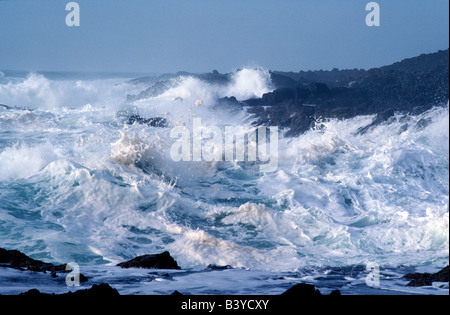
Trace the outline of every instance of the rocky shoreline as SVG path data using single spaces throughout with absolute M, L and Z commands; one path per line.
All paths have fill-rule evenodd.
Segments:
M 321 120 L 333 118 L 346 119 L 362 115 L 377 115 L 372 123 L 361 131 L 363 132 L 370 128 L 387 120 L 397 114 L 420 114 L 436 106 L 447 105 L 449 98 L 449 49 L 404 60 L 391 65 L 366 71 L 335 70 L 327 72 L 318 71 L 307 73 L 277 73 L 279 81 L 281 75 L 292 79 L 291 84 L 280 87 L 258 99 L 245 100 L 242 104 L 251 107 L 247 110 L 255 116 L 257 125 L 263 125 L 278 126 L 287 130 L 286 136 L 296 136 L 308 130 Z
M 357 132 L 364 133 L 376 126 L 392 119 L 397 115 L 420 114 L 436 106 L 448 106 L 449 92 L 449 49 L 408 59 L 387 66 L 368 70 L 344 70 L 295 72 L 269 72 L 275 89 L 259 98 L 240 101 L 231 95 L 218 100 L 216 106 L 233 106 L 240 110 L 244 108 L 254 116 L 256 125 L 278 126 L 286 131 L 286 136 L 296 136 L 308 130 L 326 119 L 346 119 L 361 115 L 374 115 L 373 121 Z M 45 274 L 53 278 L 64 277 L 72 270 L 66 265 L 55 265 L 33 259 L 16 250 L 8 250 L 0 248 L 0 269 L 7 268 Z M 170 79 L 181 75 L 192 76 L 212 84 L 223 84 L 232 81 L 232 74 L 213 73 L 196 75 L 187 73 L 181 73 L 153 78 L 144 78 L 133 80 L 140 83 L 147 83 L 151 86 L 137 95 L 127 96 L 130 102 L 161 93 L 169 87 Z M 159 254 L 143 255 L 118 264 L 121 269 L 138 268 L 154 269 L 183 270 L 167 251 Z M 436 273 L 407 273 L 403 278 L 409 280 L 407 287 L 431 286 L 436 282 L 449 282 L 449 266 Z M 127 124 L 144 124 L 152 127 L 165 128 L 170 125 L 164 117 L 143 118 L 136 114 L 128 117 Z M 106 283 L 95 284 L 89 289 L 66 293 L 70 295 L 96 294 L 117 295 L 118 291 Z M 319 295 L 320 291 L 308 284 L 300 283 L 283 293 L 287 295 Z M 406 121 L 403 130 L 410 128 L 422 128 L 430 122 L 421 119 L 411 127 Z M 208 265 L 207 270 L 233 270 L 232 266 Z M 47 295 L 35 289 L 22 293 L 28 295 Z M 80 282 L 90 283 L 88 278 L 80 273 Z M 0 110 L 12 110 L 9 106 L 0 104 Z M 333 291 L 332 295 L 338 295 L 340 291 Z
M 258 98 L 239 101 L 232 95 L 217 100 L 217 107 L 231 106 L 235 108 L 245 108 L 255 119 L 255 125 L 276 126 L 286 131 L 286 136 L 298 136 L 326 119 L 347 119 L 363 115 L 376 115 L 372 123 L 360 130 L 362 133 L 373 127 L 386 121 L 396 115 L 420 114 L 436 106 L 447 106 L 449 99 L 449 49 L 406 59 L 387 66 L 367 70 L 357 69 L 350 70 L 312 71 L 289 72 L 271 71 L 270 76 L 274 90 Z M 155 77 L 140 78 L 132 81 L 149 84 L 149 88 L 136 95 L 128 95 L 128 100 L 133 101 L 159 95 L 170 87 L 170 79 L 179 76 L 193 77 L 211 84 L 225 84 L 231 82 L 232 74 L 222 74 L 214 71 L 210 73 L 204 74 L 180 73 Z M 155 125 L 152 119 L 136 118 L 130 117 L 129 123 L 146 123 L 152 126 Z M 415 127 L 405 125 L 405 130 L 409 127 Z
M 433 274 L 427 273 L 410 273 L 405 275 L 404 278 L 407 279 L 412 280 L 406 285 L 409 286 L 414 287 L 427 286 L 431 286 L 433 282 L 449 282 L 449 265 L 438 272 Z
M 240 101 L 232 95 L 218 99 L 215 106 L 222 107 L 244 108 L 254 117 L 254 125 L 275 126 L 286 131 L 285 136 L 297 136 L 319 125 L 321 121 L 329 119 L 347 119 L 363 115 L 375 115 L 372 123 L 360 129 L 361 133 L 367 132 L 370 128 L 387 121 L 397 115 L 417 115 L 437 106 L 447 106 L 449 99 L 449 49 L 448 49 L 403 60 L 387 66 L 367 70 L 357 69 L 307 71 L 293 72 L 270 71 L 270 77 L 274 90 L 259 97 Z M 174 77 L 185 76 L 196 78 L 210 84 L 227 84 L 233 81 L 232 73 L 222 74 L 215 70 L 210 73 L 199 74 L 183 72 L 152 77 L 137 78 L 130 81 L 131 83 L 148 85 L 148 88 L 135 95 L 127 95 L 127 101 L 131 102 L 160 95 L 172 86 Z M 169 128 L 169 122 L 163 117 L 142 117 L 135 114 L 127 118 L 126 124 L 145 124 L 151 127 Z M 10 106 L 0 104 L 0 109 L 9 110 Z M 418 126 L 410 126 L 405 123 L 405 130 Z
M 70 269 L 66 270 L 66 265 L 55 265 L 37 260 L 33 259 L 18 251 L 14 250 L 8 250 L 0 248 L 0 268 L 11 268 L 22 271 L 29 271 L 47 274 L 52 277 L 66 276 Z M 143 255 L 115 265 L 121 269 L 136 268 L 168 270 L 181 270 L 181 269 L 168 251 L 159 254 Z M 94 295 L 99 296 L 116 296 L 120 293 L 107 283 L 101 283 L 99 284 L 93 284 L 91 288 L 87 289 L 82 289 L 77 291 L 58 294 L 50 293 L 43 293 L 36 289 L 31 289 L 18 295 L 33 296 L 90 296 Z M 449 282 L 449 265 L 435 274 L 423 273 L 414 273 L 406 274 L 403 278 L 411 280 L 406 286 L 430 286 L 435 282 Z M 290 297 L 296 297 L 319 296 L 323 294 L 313 285 L 305 283 L 297 283 L 280 295 Z M 230 266 L 209 265 L 207 268 L 212 271 L 234 269 Z M 334 290 L 328 295 L 337 296 L 341 295 L 340 290 Z M 85 282 L 90 282 L 86 277 L 80 275 L 80 281 Z M 171 295 L 184 295 L 175 290 Z M 166 277 L 171 277 L 167 273 Z

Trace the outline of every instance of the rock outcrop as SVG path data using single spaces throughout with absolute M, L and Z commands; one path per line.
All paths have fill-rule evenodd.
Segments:
M 433 282 L 449 282 L 449 265 L 438 272 L 434 274 L 426 273 L 414 273 L 406 274 L 403 278 L 411 280 L 407 285 L 408 286 L 414 287 L 425 286 L 431 286 Z
M 127 261 L 117 264 L 122 268 L 137 268 L 158 269 L 182 269 L 178 265 L 176 261 L 171 257 L 170 253 L 166 251 L 160 254 L 146 255 L 139 256 Z
M 144 124 L 153 127 L 167 128 L 169 126 L 167 121 L 165 117 L 160 117 L 144 118 L 138 115 L 134 115 L 130 116 L 127 122 L 127 124 L 131 125 L 136 123 L 139 124 Z
M 7 267 L 21 270 L 25 270 L 41 272 L 46 272 L 65 271 L 65 265 L 54 265 L 50 263 L 46 263 L 38 260 L 33 259 L 22 253 L 16 250 L 7 250 L 0 247 L 0 267 Z
M 292 298 L 295 297 L 303 297 L 322 296 L 321 292 L 317 289 L 316 289 L 314 285 L 301 283 L 295 285 L 280 295 Z M 330 296 L 340 296 L 341 294 L 339 290 L 335 290 L 330 293 Z
M 37 272 L 49 273 L 53 277 L 57 277 L 57 273 L 67 273 L 71 270 L 67 270 L 65 264 L 59 265 L 55 265 L 37 260 L 31 258 L 17 250 L 7 250 L 0 247 L 0 267 L 12 268 L 19 270 L 25 270 Z M 80 282 L 87 282 L 88 278 L 80 273 L 79 278 Z
M 18 294 L 24 296 L 76 296 L 74 297 L 83 296 L 119 296 L 119 292 L 108 284 L 102 283 L 103 284 L 94 285 L 89 289 L 84 289 L 73 292 L 69 292 L 61 294 L 56 294 L 42 293 L 36 289 L 32 289 L 26 292 Z
M 250 99 L 243 102 L 250 106 L 249 112 L 255 116 L 257 125 L 274 125 L 288 130 L 287 135 L 295 136 L 308 130 L 317 119 L 332 118 L 344 119 L 362 115 L 377 115 L 372 124 L 374 126 L 385 121 L 398 112 L 416 114 L 421 113 L 435 106 L 448 104 L 449 94 L 449 50 L 445 50 L 404 60 L 395 64 L 362 72 L 355 73 L 354 81 L 344 84 L 345 80 L 339 84 L 330 86 L 323 82 L 300 83 L 294 87 L 279 88 L 256 99 Z

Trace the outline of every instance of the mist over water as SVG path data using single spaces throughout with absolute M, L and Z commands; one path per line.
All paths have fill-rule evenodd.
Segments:
M 10 107 L 0 107 L 0 247 L 20 250 L 35 258 L 53 262 L 73 261 L 86 265 L 115 263 L 140 255 L 168 250 L 183 268 L 201 269 L 210 264 L 278 271 L 294 271 L 304 267 L 343 266 L 371 262 L 393 265 L 443 265 L 448 263 L 449 233 L 449 105 L 414 116 L 400 114 L 360 135 L 357 130 L 371 123 L 373 116 L 362 116 L 351 119 L 318 121 L 315 128 L 295 138 L 280 136 L 278 170 L 270 173 L 261 173 L 257 164 L 249 162 L 173 162 L 170 157 L 170 148 L 174 141 L 170 136 L 171 128 L 177 126 L 191 127 L 193 118 L 200 118 L 205 125 L 226 126 L 251 126 L 253 118 L 243 109 L 217 105 L 218 98 L 235 96 L 238 100 L 260 97 L 273 89 L 268 70 L 258 68 L 237 70 L 228 83 L 212 83 L 190 76 L 177 76 L 162 91 L 132 101 L 126 95 L 137 95 L 149 85 L 123 78 L 81 80 L 68 78 L 57 80 L 33 73 L 23 78 L 13 78 L 0 74 L 0 103 Z M 128 116 L 166 117 L 170 128 L 161 128 L 126 124 Z

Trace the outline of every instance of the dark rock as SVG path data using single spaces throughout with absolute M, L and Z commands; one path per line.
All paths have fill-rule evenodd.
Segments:
M 408 286 L 414 287 L 427 286 L 431 286 L 433 281 L 429 278 L 428 277 L 429 275 L 424 274 L 423 277 L 415 280 L 410 281 L 407 285 Z
M 438 272 L 433 275 L 433 280 L 437 282 L 450 282 L 449 270 L 449 266 L 446 267 L 442 269 L 442 270 Z
M 359 134 L 363 134 L 370 130 L 371 129 L 388 120 L 388 118 L 392 117 L 394 115 L 394 111 L 392 110 L 387 110 L 385 111 L 377 114 L 377 115 L 372 122 L 368 125 L 359 129 L 358 132 Z
M 331 92 L 330 88 L 325 84 L 323 83 L 313 83 L 309 85 L 309 89 L 311 93 L 312 96 L 329 96 Z
M 422 118 L 417 122 L 416 127 L 417 130 L 422 130 L 424 129 L 432 123 L 432 119 L 430 118 Z
M 80 272 L 79 277 L 79 281 L 82 282 L 88 282 L 88 278 L 82 274 Z
M 139 124 L 145 124 L 149 126 L 154 127 L 166 128 L 168 127 L 168 123 L 166 119 L 162 117 L 156 117 L 145 119 L 138 115 L 131 115 L 126 123 L 131 125 L 136 123 Z
M 315 289 L 315 286 L 313 285 L 300 283 L 295 285 L 280 295 L 282 295 L 292 297 L 296 297 L 315 296 L 320 296 L 321 294 L 319 290 Z
M 166 251 L 160 254 L 148 255 L 139 256 L 128 261 L 120 263 L 116 266 L 120 266 L 122 268 L 136 268 L 159 269 L 182 269 L 178 265 L 176 261 L 171 257 L 169 252 Z
M 401 126 L 399 130 L 399 134 L 400 134 L 408 130 L 409 127 L 408 124 L 405 124 Z
M 360 129 L 360 133 L 367 132 L 372 128 L 386 121 L 397 113 L 410 114 L 419 114 L 436 106 L 446 105 L 449 98 L 449 49 L 404 60 L 389 66 L 363 71 L 354 70 L 341 75 L 337 69 L 326 74 L 320 71 L 315 74 L 311 73 L 307 74 L 309 79 L 301 81 L 299 77 L 290 73 L 281 73 L 299 79 L 298 85 L 279 88 L 258 98 L 244 101 L 250 107 L 248 111 L 256 118 L 256 125 L 278 126 L 288 130 L 287 136 L 295 136 L 309 130 L 313 122 L 319 119 L 335 118 L 346 119 L 361 115 L 377 115 L 374 121 L 367 126 Z M 333 82 L 332 78 L 340 78 L 340 83 Z M 427 122 L 421 122 L 418 127 L 424 126 Z
M 41 296 L 48 295 L 50 294 L 45 294 L 40 292 L 39 290 L 35 289 L 30 289 L 29 291 L 22 293 L 21 293 L 18 295 L 25 296 Z
M 67 273 L 71 271 L 66 269 L 66 265 L 55 265 L 37 260 L 31 258 L 17 250 L 7 250 L 0 247 L 0 267 L 6 267 L 21 270 L 25 270 L 37 272 L 41 272 L 45 273 L 49 272 L 51 277 L 57 277 L 57 272 Z M 80 282 L 86 282 L 89 280 L 84 275 L 80 273 Z
M 270 72 L 271 80 L 271 81 L 275 88 L 290 88 L 294 87 L 298 84 L 297 80 L 293 79 L 289 75 L 285 75 L 281 73 L 277 72 Z
M 416 287 L 423 286 L 431 286 L 433 282 L 449 282 L 449 266 L 447 266 L 440 271 L 434 274 L 426 273 L 412 273 L 406 274 L 403 278 L 411 280 L 407 285 L 408 286 Z
M 323 82 L 328 86 L 333 88 L 336 87 L 345 87 L 350 85 L 354 82 L 358 80 L 367 75 L 367 71 L 362 69 L 344 69 L 340 70 L 335 68 L 330 71 L 318 70 L 320 71 L 301 71 L 297 73 L 291 72 L 287 72 L 273 71 L 274 74 L 280 75 L 288 77 L 297 82 L 297 85 L 308 85 L 315 82 Z
M 222 74 L 217 71 L 218 70 L 214 70 L 210 73 L 207 73 L 194 75 L 190 75 L 196 77 L 211 84 L 227 84 L 231 82 L 232 75 L 230 74 Z
M 283 88 L 277 89 L 272 92 L 264 94 L 260 99 L 251 99 L 244 101 L 247 105 L 254 106 L 269 106 L 280 105 L 288 101 L 291 103 L 299 104 L 302 100 L 306 100 L 312 96 L 312 94 L 309 88 L 304 86 L 297 86 L 292 88 Z
M 40 272 L 44 272 L 48 271 L 50 272 L 61 271 L 65 271 L 65 265 L 60 265 L 56 266 L 50 263 L 45 263 L 41 261 L 33 259 L 20 252 L 16 250 L 7 250 L 0 247 L 0 267 L 6 267 L 23 270 L 27 270 Z
M 183 294 L 176 290 L 170 294 L 173 296 L 182 296 Z
M 207 269 L 214 270 L 224 270 L 233 269 L 233 267 L 229 265 L 222 266 L 220 265 L 211 264 L 207 266 Z
M 280 295 L 291 297 L 301 297 L 316 296 L 320 296 L 322 295 L 318 289 L 316 289 L 314 285 L 301 283 L 295 285 Z M 334 290 L 328 295 L 333 296 L 341 296 L 341 292 L 338 290 Z
M 246 104 L 239 101 L 233 96 L 231 97 L 225 97 L 217 99 L 216 104 L 216 106 L 222 107 L 225 106 L 237 106 L 241 107 L 245 105 Z
M 98 285 L 93 285 L 90 289 L 86 289 L 80 290 L 73 292 L 69 292 L 61 294 L 54 294 L 42 293 L 36 289 L 32 289 L 26 292 L 19 294 L 25 296 L 120 296 L 117 290 L 113 288 L 108 284 L 103 283 Z
M 93 285 L 90 289 L 80 290 L 73 292 L 69 292 L 63 295 L 84 296 L 118 296 L 119 294 L 117 290 L 113 288 L 108 284 L 104 283 L 97 285 Z

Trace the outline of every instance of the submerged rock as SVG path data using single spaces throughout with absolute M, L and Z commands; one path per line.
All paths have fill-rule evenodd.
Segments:
M 162 117 L 155 117 L 146 119 L 138 115 L 131 115 L 126 123 L 131 125 L 136 123 L 139 124 L 145 124 L 151 127 L 155 127 L 166 128 L 168 127 L 168 123 L 166 119 Z
M 207 266 L 207 269 L 212 270 L 224 270 L 233 269 L 233 267 L 229 265 L 219 265 L 211 264 Z
M 403 278 L 411 280 L 407 285 L 408 286 L 414 287 L 425 286 L 431 286 L 433 282 L 449 282 L 449 266 L 447 266 L 440 271 L 434 274 L 426 273 L 412 273 L 406 274 Z
M 227 106 L 232 106 L 241 107 L 246 105 L 246 104 L 239 101 L 233 96 L 229 97 L 225 97 L 217 99 L 216 104 L 216 106 L 222 107 Z
M 301 283 L 295 285 L 283 293 L 281 295 L 289 297 L 297 297 L 320 296 L 322 295 L 318 289 L 316 289 L 314 285 Z M 335 290 L 330 293 L 330 296 L 340 296 L 341 294 L 339 290 Z
M 73 292 L 69 292 L 61 294 L 54 294 L 42 293 L 36 289 L 32 289 L 19 295 L 26 296 L 118 296 L 119 294 L 117 290 L 113 288 L 108 284 L 103 283 L 98 285 L 93 285 L 90 289 L 86 289 L 80 290 Z
M 289 296 L 319 296 L 321 295 L 320 291 L 316 289 L 314 285 L 306 284 L 300 283 L 302 284 L 297 284 L 292 287 L 280 295 Z
M 120 263 L 116 266 L 120 266 L 122 268 L 137 268 L 158 269 L 178 269 L 176 270 L 182 269 L 178 265 L 176 261 L 172 258 L 169 252 L 166 251 L 160 254 L 146 255 L 139 256 L 128 261 Z

